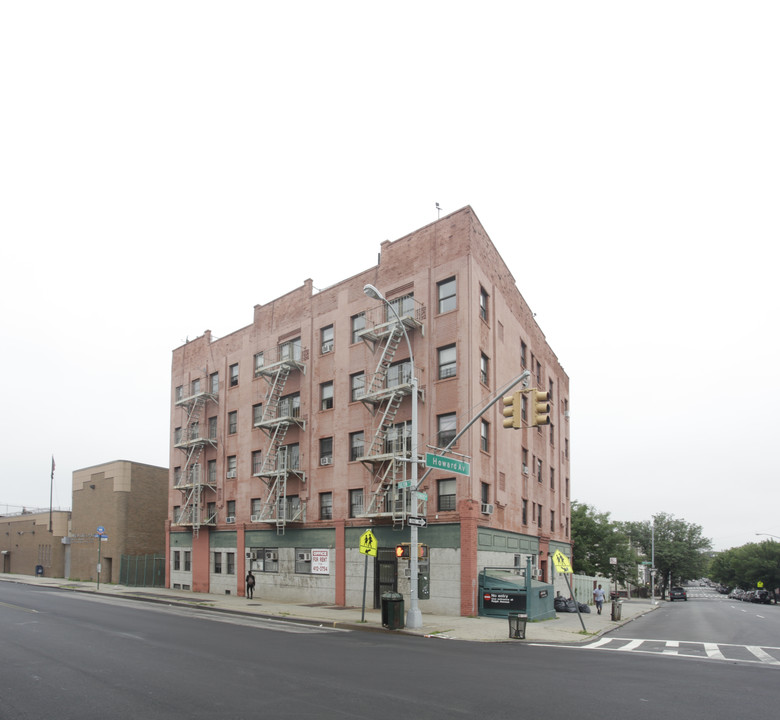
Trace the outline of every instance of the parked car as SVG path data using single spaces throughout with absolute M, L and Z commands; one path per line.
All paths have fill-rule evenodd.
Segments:
M 770 594 L 767 590 L 763 589 L 759 589 L 753 592 L 753 597 L 751 598 L 751 602 L 765 604 L 771 603 L 771 598 Z
M 687 594 L 685 590 L 681 587 L 672 587 L 670 591 L 669 596 L 670 601 L 679 600 L 681 599 L 687 601 Z
M 755 591 L 751 590 L 749 590 L 744 592 L 740 598 L 741 601 L 746 602 L 752 602 L 754 595 Z
M 729 598 L 739 600 L 744 592 L 741 588 L 735 587 L 728 595 Z

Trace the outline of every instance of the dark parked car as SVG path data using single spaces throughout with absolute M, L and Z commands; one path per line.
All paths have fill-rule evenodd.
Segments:
M 771 603 L 771 598 L 770 594 L 767 590 L 759 589 L 754 592 L 750 602 L 758 603 L 767 604 Z
M 672 601 L 681 599 L 687 601 L 687 595 L 685 590 L 681 587 L 672 587 L 669 594 L 670 601 Z

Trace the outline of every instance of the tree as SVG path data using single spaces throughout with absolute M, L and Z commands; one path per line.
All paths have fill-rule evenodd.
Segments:
M 773 540 L 769 540 L 759 543 L 749 543 L 743 546 L 727 550 L 718 554 L 712 563 L 710 576 L 715 580 L 730 587 L 740 587 L 744 589 L 755 589 L 760 581 L 766 589 L 773 590 L 780 587 L 780 543 Z
M 653 516 L 653 521 L 622 523 L 623 532 L 630 533 L 632 542 L 638 546 L 649 559 L 652 555 L 654 534 L 654 554 L 656 573 L 656 582 L 660 583 L 662 597 L 670 585 L 701 577 L 708 562 L 705 552 L 711 548 L 711 540 L 702 536 L 702 527 L 664 513 Z
M 616 578 L 620 583 L 636 582 L 636 569 L 637 565 L 636 554 L 630 546 L 629 538 L 616 523 L 611 521 L 609 513 L 600 513 L 588 505 L 573 500 L 571 510 L 571 523 L 573 546 L 573 569 L 575 573 L 593 576 L 599 575 L 609 578 Z M 617 565 L 610 564 L 610 558 L 617 558 Z

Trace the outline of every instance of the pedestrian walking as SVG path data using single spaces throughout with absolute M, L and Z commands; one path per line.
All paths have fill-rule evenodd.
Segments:
M 597 613 L 601 615 L 603 603 L 605 599 L 605 593 L 600 583 L 597 588 L 593 590 L 593 595 L 594 599 L 597 609 Z
M 250 569 L 246 577 L 246 592 L 248 599 L 252 599 L 255 585 L 255 577 Z

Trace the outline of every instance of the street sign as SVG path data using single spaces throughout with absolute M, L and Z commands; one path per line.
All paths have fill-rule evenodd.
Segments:
M 406 481 L 401 481 L 397 483 L 397 487 L 400 488 L 409 488 L 413 485 L 411 480 L 404 480 Z
M 426 467 L 435 469 L 439 469 L 464 475 L 470 475 L 470 464 L 466 462 L 455 459 L 433 454 L 434 453 L 426 453 Z
M 417 492 L 417 495 L 418 499 L 428 502 L 428 497 L 427 493 L 423 492 Z
M 105 528 L 102 526 L 98 526 L 97 529 L 97 533 L 98 535 L 102 535 L 105 534 Z
M 368 530 L 362 534 L 360 538 L 360 545 L 359 549 L 360 553 L 367 555 L 376 556 L 377 554 L 377 541 L 371 530 Z
M 560 573 L 573 573 L 572 568 L 568 557 L 559 550 L 556 550 L 552 558 L 556 571 Z
M 412 526 L 423 527 L 427 527 L 427 519 L 420 517 L 408 517 L 407 520 L 407 524 Z

